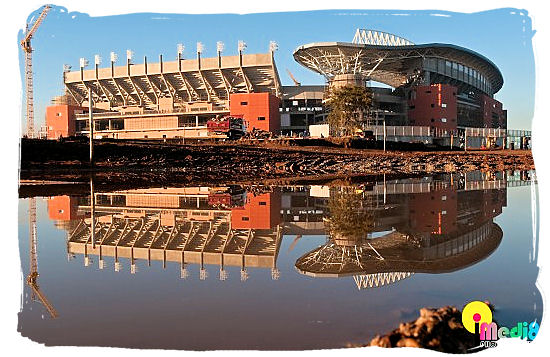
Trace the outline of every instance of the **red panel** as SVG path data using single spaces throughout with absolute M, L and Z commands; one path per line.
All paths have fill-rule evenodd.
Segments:
M 68 196 L 55 196 L 57 197 L 50 198 L 47 203 L 48 209 L 48 214 L 50 219 L 56 221 L 66 221 L 77 218 L 77 205 L 75 199 Z
M 232 228 L 239 229 L 269 229 L 280 223 L 280 203 L 281 201 L 279 192 L 270 192 L 254 196 L 251 192 L 247 194 L 247 203 L 242 207 L 231 208 L 231 220 Z
M 456 98 L 457 88 L 453 86 L 444 84 L 438 84 L 429 86 L 417 86 L 412 89 L 408 103 L 409 107 L 408 114 L 409 121 L 411 125 L 420 126 L 428 126 L 434 128 L 448 131 L 452 131 L 456 130 L 457 124 L 457 105 Z
M 75 110 L 84 110 L 87 108 L 69 105 L 54 105 L 46 107 L 46 115 L 47 137 L 49 139 L 57 139 L 60 137 L 66 137 L 75 135 L 76 125 L 75 114 Z
M 277 134 L 280 130 L 280 118 L 279 109 L 280 99 L 269 93 L 238 93 L 230 95 L 230 115 L 242 115 L 249 131 L 254 128 L 272 132 Z

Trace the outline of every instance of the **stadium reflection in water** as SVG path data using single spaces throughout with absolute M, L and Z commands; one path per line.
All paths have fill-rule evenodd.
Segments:
M 415 281 L 433 294 L 447 294 L 446 289 L 421 276 L 453 274 L 459 285 L 466 281 L 455 273 L 477 264 L 492 255 L 506 239 L 511 239 L 495 221 L 507 205 L 507 189 L 525 189 L 531 182 L 530 172 L 488 174 L 473 172 L 466 174 L 450 174 L 402 179 L 355 180 L 344 183 L 320 185 L 268 186 L 168 187 L 101 192 L 93 189 L 90 196 L 54 196 L 46 200 L 49 219 L 66 233 L 66 249 L 69 259 L 62 267 L 47 255 L 39 257 L 59 275 L 83 274 L 64 271 L 78 266 L 138 277 L 151 269 L 156 288 L 173 292 L 179 278 L 162 271 L 178 268 L 180 277 L 189 281 L 236 280 L 251 285 L 253 291 L 247 296 L 210 286 L 195 287 L 204 299 L 236 299 L 237 312 L 262 315 L 251 299 L 261 297 L 267 302 L 274 300 L 266 296 L 292 291 L 304 300 L 319 299 L 320 290 L 339 288 L 326 298 L 340 300 L 344 316 L 370 301 L 359 301 L 353 290 L 377 290 L 372 305 L 384 311 L 384 316 L 373 315 L 379 322 L 363 323 L 360 331 L 350 331 L 350 326 L 342 327 L 343 334 L 326 335 L 330 332 L 316 326 L 310 337 L 286 336 L 293 328 L 275 333 L 282 338 L 277 343 L 260 340 L 204 342 L 209 334 L 191 333 L 195 338 L 182 337 L 175 340 L 170 330 L 176 322 L 167 320 L 166 330 L 155 331 L 160 336 L 156 342 L 120 339 L 103 339 L 109 332 L 95 332 L 96 338 L 61 338 L 31 325 L 34 320 L 27 310 L 35 303 L 27 299 L 20 315 L 20 329 L 23 334 L 50 344 L 88 344 L 131 347 L 189 348 L 200 349 L 223 348 L 297 348 L 336 347 L 383 332 L 377 329 L 396 326 L 406 314 L 392 317 L 392 311 L 408 310 L 407 304 L 383 302 L 385 293 L 389 301 L 395 296 L 414 292 Z M 60 296 L 60 286 L 51 287 L 41 281 L 44 289 L 38 298 L 63 319 L 71 298 Z M 281 330 L 287 324 L 311 323 L 313 317 L 291 310 L 272 317 Z M 245 327 L 233 326 L 236 332 L 257 334 L 268 321 L 251 318 Z M 269 280 L 279 280 L 276 285 L 267 286 L 258 279 L 248 280 L 255 270 L 268 272 Z M 198 301 L 190 305 L 166 302 L 165 309 L 204 310 Z M 443 304 L 466 304 L 473 296 L 459 292 Z M 440 300 L 423 297 L 417 293 L 419 301 L 411 309 L 426 306 Z M 152 314 L 139 302 L 148 299 L 132 296 L 133 303 L 146 317 Z M 216 317 L 225 319 L 224 309 L 204 312 L 206 321 Z M 533 256 L 530 252 L 529 263 L 522 268 L 534 283 Z M 499 303 L 499 292 L 489 289 L 483 297 Z M 403 292 L 376 288 L 391 284 L 395 286 L 403 284 Z M 525 292 L 531 299 L 523 302 L 536 306 L 541 297 Z M 113 278 L 102 282 L 104 290 L 113 290 Z M 85 278 L 101 281 L 103 274 L 98 271 Z M 88 309 L 84 321 L 99 312 Z M 328 301 L 312 303 L 321 310 Z M 468 275 L 473 281 L 475 275 L 484 275 L 474 270 Z M 499 259 L 493 265 L 507 265 Z M 540 307 L 529 314 L 541 314 Z M 332 328 L 339 326 L 332 316 Z M 527 235 L 523 244 L 531 244 Z M 137 290 L 146 297 L 150 293 Z M 56 296 L 48 302 L 46 296 Z

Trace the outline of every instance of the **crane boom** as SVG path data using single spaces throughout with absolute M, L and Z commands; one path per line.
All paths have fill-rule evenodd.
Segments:
M 287 69 L 287 72 L 292 80 L 296 86 L 300 86 L 301 84 L 302 83 L 298 82 L 290 71 L 290 70 Z
M 50 5 L 45 5 L 41 13 L 32 26 L 26 25 L 26 30 L 24 38 L 22 39 L 20 43 L 25 55 L 25 73 L 26 95 L 26 114 L 27 124 L 26 133 L 27 137 L 34 137 L 34 121 L 33 88 L 32 56 L 31 38 L 37 30 L 40 25 L 43 21 L 51 7 Z
M 29 30 L 29 24 L 27 24 L 25 35 L 25 37 L 21 41 L 21 45 L 24 51 L 27 52 L 33 51 L 30 45 L 30 41 L 32 37 L 37 30 L 40 25 L 43 21 L 51 7 L 50 5 L 45 5 L 41 13 L 37 19 L 32 25 Z

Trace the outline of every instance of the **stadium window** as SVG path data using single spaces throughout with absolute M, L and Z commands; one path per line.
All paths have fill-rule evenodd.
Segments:
M 242 217 L 242 221 L 249 221 L 249 217 Z
M 61 117 L 62 115 L 62 113 L 61 112 L 57 112 L 56 115 L 57 117 Z
M 441 122 L 446 123 L 447 121 L 447 119 L 445 118 L 441 118 Z
M 240 103 L 242 107 L 243 106 L 245 106 L 249 103 L 245 101 L 244 101 Z
M 258 205 L 262 206 L 265 206 L 266 204 L 266 202 L 262 201 L 258 203 L 260 204 Z
M 431 90 L 426 90 L 425 94 L 426 93 L 428 94 L 432 93 Z
M 264 121 L 265 119 L 265 117 L 258 117 L 257 120 L 260 121 Z
M 431 122 L 434 122 L 435 121 L 433 117 L 431 120 Z
M 447 107 L 446 103 L 442 103 L 441 106 L 442 108 L 446 108 Z
M 432 102 L 431 107 L 434 108 L 434 104 Z
M 411 110 L 415 109 L 415 105 L 410 105 L 409 108 Z

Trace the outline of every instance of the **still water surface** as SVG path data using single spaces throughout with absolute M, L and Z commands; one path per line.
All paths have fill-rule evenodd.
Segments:
M 416 319 L 419 308 L 454 305 L 460 308 L 472 300 L 490 300 L 496 307 L 495 317 L 501 325 L 512 326 L 519 321 L 542 321 L 542 298 L 535 285 L 537 274 L 537 243 L 533 240 L 531 172 L 508 172 L 489 176 L 479 173 L 429 176 L 395 180 L 365 180 L 348 184 L 273 186 L 164 187 L 107 192 L 94 191 L 93 195 L 41 197 L 19 200 L 19 236 L 22 267 L 25 280 L 34 269 L 32 257 L 36 257 L 38 277 L 25 285 L 18 329 L 22 335 L 48 345 L 83 345 L 175 349 L 296 349 L 332 348 L 366 342 L 377 334 L 387 333 L 401 322 Z M 36 255 L 29 250 L 29 207 L 36 203 Z

